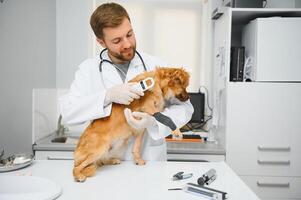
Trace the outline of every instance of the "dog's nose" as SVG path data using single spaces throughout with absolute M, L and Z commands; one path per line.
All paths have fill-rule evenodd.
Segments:
M 189 96 L 187 92 L 183 93 L 182 93 L 178 95 L 177 96 L 178 99 L 183 102 L 188 100 L 189 98 Z

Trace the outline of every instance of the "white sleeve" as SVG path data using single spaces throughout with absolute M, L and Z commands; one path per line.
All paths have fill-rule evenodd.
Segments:
M 69 93 L 59 99 L 60 109 L 63 119 L 64 124 L 71 124 L 82 123 L 99 118 L 105 117 L 110 115 L 111 111 L 112 104 L 108 104 L 107 106 L 104 106 L 104 101 L 106 93 L 106 90 L 101 90 L 96 92 L 91 89 L 91 78 L 88 71 L 84 68 L 83 63 L 79 68 L 75 75 L 75 79 L 71 85 Z
M 177 128 L 181 128 L 183 126 L 187 123 L 188 123 L 192 116 L 194 110 L 190 100 L 185 101 L 187 102 L 177 102 L 176 104 L 172 104 L 166 108 L 165 109 L 162 113 L 163 114 L 171 118 L 174 123 L 175 123 Z M 164 138 L 170 134 L 171 134 L 171 129 L 165 125 L 157 121 L 156 120 L 157 124 L 158 125 L 147 128 L 148 133 L 153 140 L 158 140 Z

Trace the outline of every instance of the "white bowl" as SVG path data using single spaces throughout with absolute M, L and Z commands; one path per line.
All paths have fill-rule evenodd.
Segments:
M 3 200 L 51 200 L 55 199 L 62 194 L 62 188 L 58 185 L 52 181 L 44 178 L 31 176 L 0 176 L 0 199 Z

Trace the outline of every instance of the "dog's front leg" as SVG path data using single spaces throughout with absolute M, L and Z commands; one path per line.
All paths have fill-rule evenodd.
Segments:
M 143 137 L 144 135 L 145 129 L 141 131 L 135 131 L 136 133 L 135 139 L 132 152 L 134 159 L 134 160 L 137 165 L 144 165 L 145 163 L 145 162 L 141 157 L 141 148 Z

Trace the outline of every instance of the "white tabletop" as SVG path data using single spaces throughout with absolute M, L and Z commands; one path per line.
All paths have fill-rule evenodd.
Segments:
M 129 161 L 123 162 L 119 165 L 110 166 L 106 166 L 99 168 L 95 176 L 87 179 L 84 183 L 80 183 L 74 182 L 72 174 L 73 161 L 69 160 L 64 161 L 60 160 L 40 160 L 34 162 L 32 166 L 17 171 L 9 172 L 0 174 L 0 179 L 2 175 L 19 175 L 43 177 L 51 180 L 62 186 L 63 190 L 62 195 L 57 199 L 62 200 L 78 200 L 87 199 L 91 200 L 102 199 L 118 200 L 123 199 L 129 199 L 133 200 L 138 199 L 159 199 L 186 200 L 201 199 L 200 197 L 180 190 L 176 191 L 168 191 L 168 188 L 182 187 L 189 182 L 196 183 L 198 178 L 213 167 L 217 172 L 217 179 L 212 183 L 208 187 L 227 192 L 229 200 L 257 200 L 258 198 L 238 176 L 223 162 L 149 162 L 144 166 L 138 166 Z M 171 179 L 172 175 L 180 171 L 187 173 L 193 173 L 193 177 L 185 180 L 175 181 Z

